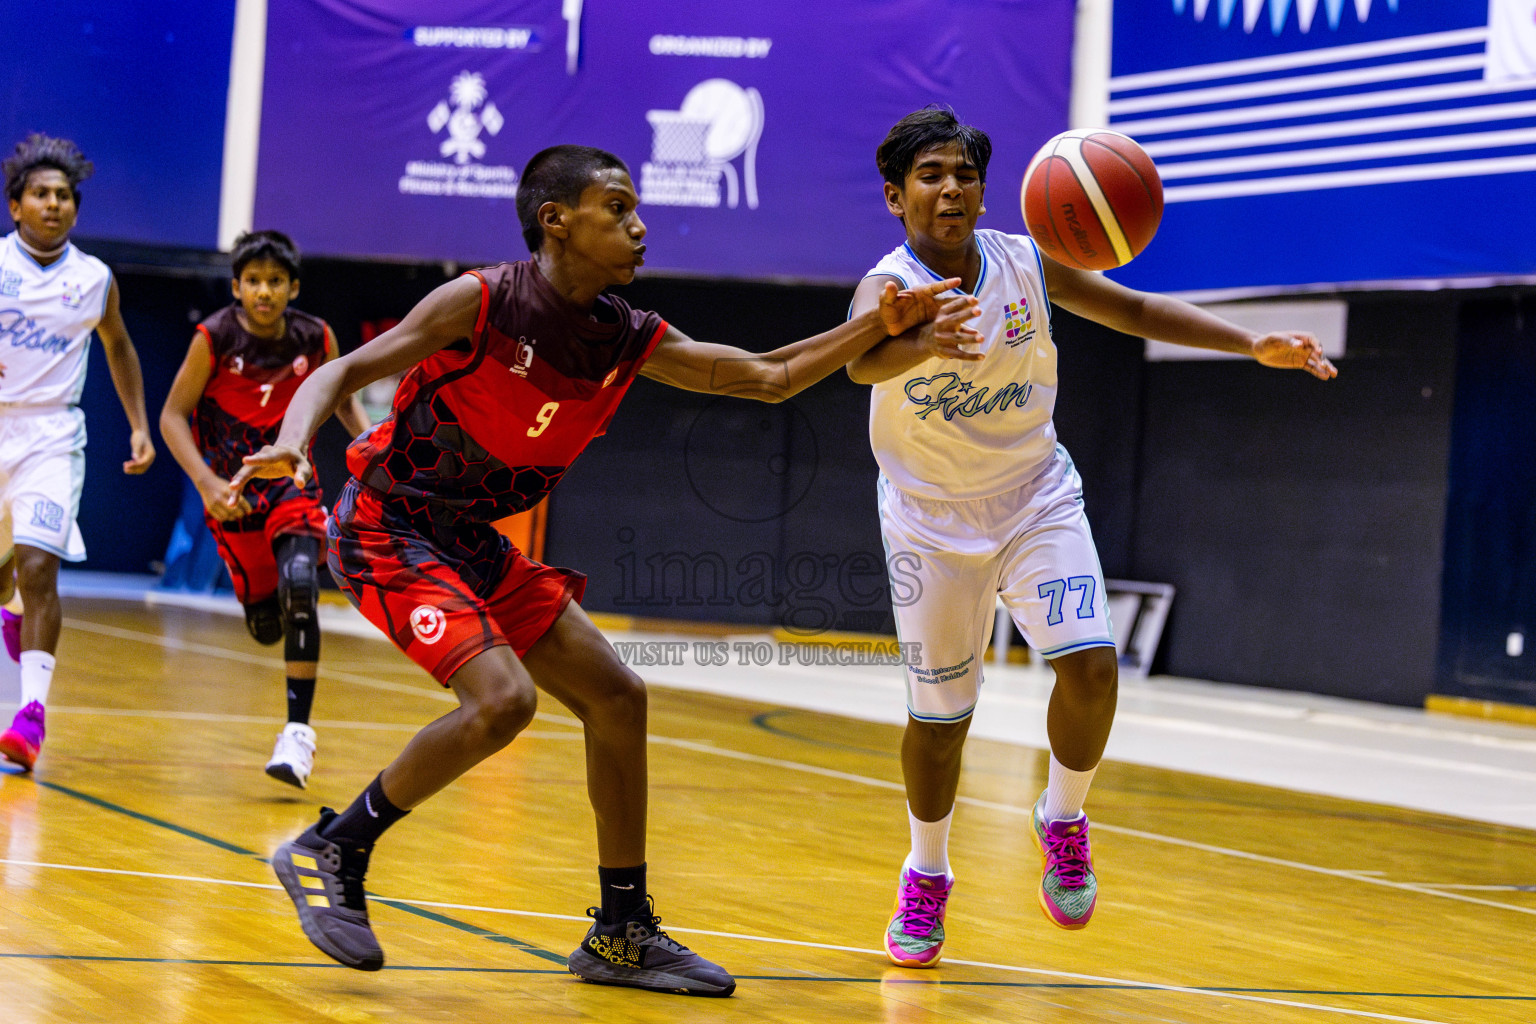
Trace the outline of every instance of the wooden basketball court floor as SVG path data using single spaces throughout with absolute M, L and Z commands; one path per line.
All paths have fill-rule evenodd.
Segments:
M 586 985 L 566 973 L 562 960 L 585 932 L 596 864 L 578 724 L 547 698 L 531 731 L 397 825 L 376 850 L 369 876 L 373 920 L 389 961 L 379 974 L 340 969 L 308 944 L 263 858 L 312 821 L 319 804 L 345 804 L 422 724 L 449 708 L 452 699 L 380 639 L 328 633 L 314 715 L 321 749 L 308 791 L 290 790 L 261 773 L 279 723 L 281 661 L 250 641 L 238 619 L 194 609 L 69 599 L 45 750 L 35 775 L 0 774 L 0 1018 L 11 1024 L 70 1022 L 681 1021 L 1016 1022 L 1526 1022 L 1536 1019 L 1536 831 L 1106 760 L 1090 796 L 1101 897 L 1093 925 L 1073 934 L 1050 927 L 1034 903 L 1040 865 L 1027 837 L 1027 813 L 1044 780 L 1043 750 L 980 737 L 968 746 L 951 852 L 957 880 L 944 965 L 932 972 L 893 968 L 878 951 L 906 841 L 896 726 L 787 707 L 766 691 L 753 700 L 652 688 L 650 885 L 667 929 L 739 976 L 734 998 L 705 1000 Z

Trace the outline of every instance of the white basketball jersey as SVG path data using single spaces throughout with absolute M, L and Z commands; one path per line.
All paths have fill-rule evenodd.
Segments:
M 0 240 L 0 407 L 76 405 L 83 391 L 90 336 L 102 317 L 110 289 L 111 273 L 104 263 L 68 244 L 64 253 L 45 268 L 20 246 L 14 231 Z
M 927 499 L 965 500 L 988 497 L 1025 485 L 1055 453 L 1056 436 L 1052 419 L 1057 389 L 1057 354 L 1052 337 L 1049 306 L 1040 254 L 1031 238 L 990 230 L 975 232 L 983 263 L 974 293 L 980 302 L 981 315 L 969 323 L 983 336 L 980 362 L 931 358 L 872 388 L 870 431 L 873 452 L 883 473 L 900 489 Z M 878 262 L 869 275 L 891 275 L 910 288 L 940 280 L 905 243 Z

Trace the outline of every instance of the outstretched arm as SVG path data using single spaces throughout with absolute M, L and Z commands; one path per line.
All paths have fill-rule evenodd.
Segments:
M 738 396 L 774 403 L 787 399 L 820 380 L 885 339 L 932 320 L 939 314 L 938 294 L 958 284 L 952 279 L 909 290 L 899 290 L 894 282 L 887 283 L 874 307 L 827 332 L 786 345 L 767 353 L 756 354 L 737 347 L 694 341 L 671 326 L 641 370 L 642 375 L 686 390 Z
M 218 521 L 239 519 L 250 512 L 249 504 L 242 496 L 233 499 L 229 481 L 214 473 L 205 460 L 192 434 L 188 421 L 212 376 L 211 352 L 202 332 L 195 332 L 186 356 L 173 382 L 160 415 L 160 431 L 167 448 L 198 490 L 208 514 Z
M 884 340 L 850 362 L 847 367 L 848 376 L 858 384 L 874 384 L 892 378 L 933 357 L 971 361 L 982 360 L 982 353 L 966 349 L 963 345 L 980 343 L 983 338 L 964 322 L 981 314 L 976 297 L 962 294 L 941 303 L 937 319 Z M 896 278 L 884 275 L 871 275 L 859 283 L 851 307 L 851 314 L 857 316 L 875 307 L 882 292 L 898 282 Z
M 130 425 L 130 440 L 131 458 L 123 464 L 124 472 L 131 475 L 143 474 L 155 460 L 155 451 L 149 430 L 140 362 L 121 315 L 118 287 L 114 276 L 110 281 L 108 299 L 102 318 L 97 327 L 114 385 Z
M 1098 274 L 1082 271 L 1045 259 L 1045 278 L 1051 300 L 1063 308 L 1126 334 L 1187 346 L 1248 355 L 1270 367 L 1302 369 L 1323 381 L 1338 375 L 1315 337 L 1305 332 L 1278 332 L 1261 336 L 1177 298 L 1129 289 Z
M 440 286 L 415 306 L 397 326 L 350 353 L 323 364 L 300 385 L 290 403 L 275 443 L 247 457 L 230 484 L 237 493 L 250 478 L 292 476 L 299 487 L 307 483 L 313 470 L 304 453 L 318 427 L 338 410 L 342 400 L 373 381 L 405 370 L 453 342 L 471 337 L 478 317 L 481 294 L 480 281 L 467 275 Z

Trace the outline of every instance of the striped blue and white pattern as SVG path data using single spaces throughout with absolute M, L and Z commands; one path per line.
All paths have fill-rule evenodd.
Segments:
M 1165 186 L 1165 202 L 1172 203 L 1536 171 L 1536 77 L 1500 77 L 1487 74 L 1488 27 L 1473 27 L 1117 76 L 1110 79 L 1110 127 L 1139 141 L 1158 164 Z M 1277 34 L 1292 8 L 1290 0 L 1267 0 Z M 1252 29 L 1266 0 L 1244 0 L 1244 28 Z M 1237 0 L 1218 0 L 1217 16 L 1229 19 Z M 1296 4 L 1310 26 L 1318 1 Z M 1340 3 L 1325 0 L 1325 14 L 1335 26 Z M 1204 16 L 1211 0 L 1193 0 L 1194 14 Z M 1361 22 L 1371 9 L 1368 0 L 1354 3 Z M 1175 12 L 1182 14 L 1186 0 L 1174 0 Z M 1379 3 L 1383 15 L 1398 6 Z
M 1278 36 L 1286 23 L 1293 6 L 1293 0 L 1243 0 L 1242 25 L 1245 32 L 1252 32 L 1267 7 L 1271 31 Z M 1338 30 L 1347 0 L 1295 0 L 1294 5 L 1300 30 L 1304 33 L 1311 30 L 1320 5 L 1323 9 L 1327 26 L 1331 30 Z M 1190 7 L 1195 21 L 1203 21 L 1211 6 L 1211 0 L 1172 0 L 1174 13 L 1181 15 Z M 1217 20 L 1223 29 L 1233 24 L 1232 19 L 1238 0 L 1218 0 L 1216 7 Z M 1368 21 L 1373 9 L 1383 10 L 1370 0 L 1354 0 L 1351 5 L 1360 24 Z M 1400 0 L 1384 0 L 1384 9 L 1389 12 L 1396 12 Z

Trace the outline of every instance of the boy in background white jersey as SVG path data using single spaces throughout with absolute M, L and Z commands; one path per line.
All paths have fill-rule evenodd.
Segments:
M 1082 928 L 1094 910 L 1096 886 L 1083 803 L 1108 738 L 1116 705 L 1117 659 L 1100 566 L 1083 509 L 1080 478 L 1056 438 L 1052 418 L 1058 378 L 1049 302 L 1127 334 L 1253 356 L 1267 366 L 1303 369 L 1324 381 L 1337 374 L 1315 338 L 1301 333 L 1254 334 L 1179 300 L 1130 290 L 1098 275 L 1045 260 L 1029 237 L 977 229 L 992 143 L 984 131 L 959 123 L 951 110 L 928 107 L 898 121 L 876 152 L 888 209 L 904 223 L 907 241 L 878 263 L 854 293 L 853 315 L 873 308 L 887 281 L 905 289 L 956 276 L 980 304 L 973 345 L 942 344 L 926 326 L 888 339 L 848 365 L 850 378 L 873 386 L 869 432 L 880 471 L 878 494 L 884 544 L 918 582 L 915 600 L 895 602 L 899 639 L 922 644 L 923 664 L 908 668 L 909 717 L 901 749 L 912 843 L 884 944 L 892 962 L 910 967 L 934 967 L 942 955 L 945 910 L 953 884 L 947 842 L 966 734 L 979 692 L 984 639 L 999 594 L 1029 644 L 1051 662 L 1057 676 L 1046 717 L 1051 753 L 1047 788 L 1034 805 L 1032 833 L 1045 862 L 1038 900 L 1047 917 L 1061 928 Z
M 29 770 L 36 761 L 45 733 L 44 713 L 62 619 L 56 583 L 60 560 L 81 561 L 86 553 L 76 520 L 84 473 L 85 422 L 77 403 L 83 390 L 90 334 L 99 332 L 113 380 L 131 427 L 131 458 L 122 466 L 129 475 L 145 473 L 156 456 L 148 428 L 139 360 L 120 314 L 117 284 L 104 263 L 79 251 L 67 240 L 78 214 L 79 184 L 94 170 L 73 142 L 33 133 L 3 163 L 5 195 L 16 230 L 0 239 L 0 600 L 10 601 L 18 588 L 26 613 L 18 624 L 12 615 L 7 627 L 17 633 L 21 671 L 21 705 L 9 728 L 0 737 L 0 754 Z

